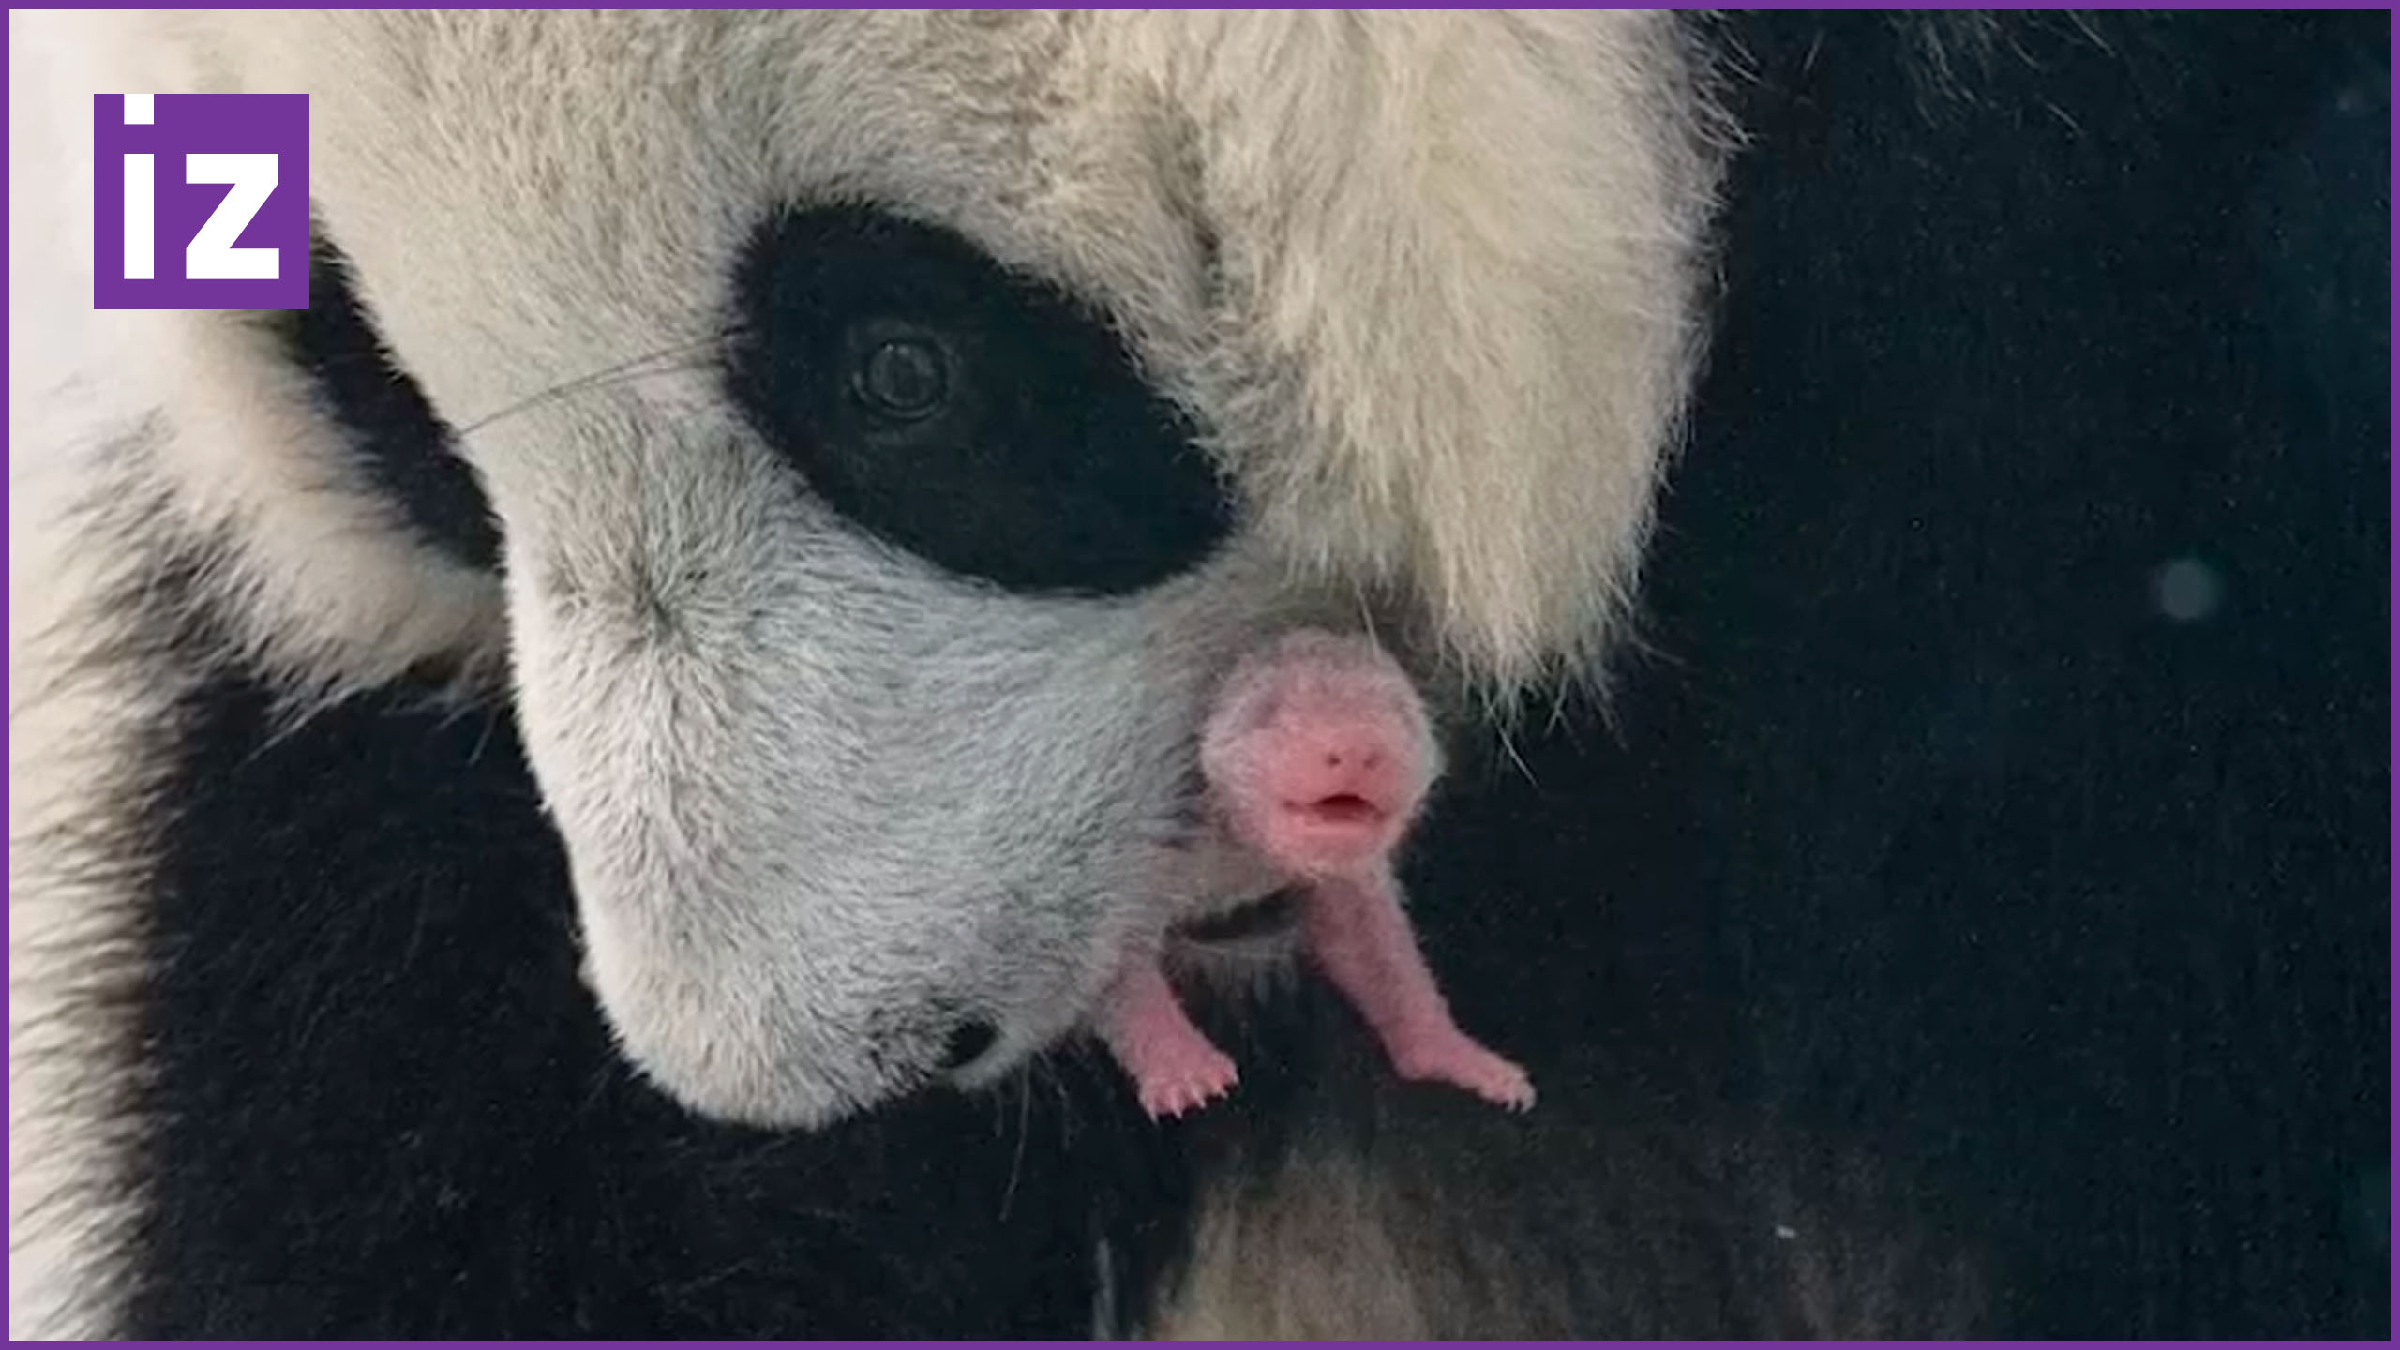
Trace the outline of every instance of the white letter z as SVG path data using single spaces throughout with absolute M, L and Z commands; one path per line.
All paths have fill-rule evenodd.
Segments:
M 279 250 L 273 247 L 234 247 L 236 241 L 271 195 L 279 180 L 279 156 L 269 153 L 193 153 L 186 156 L 186 182 L 191 184 L 230 185 L 231 189 L 193 237 L 186 249 L 186 280 L 277 280 Z

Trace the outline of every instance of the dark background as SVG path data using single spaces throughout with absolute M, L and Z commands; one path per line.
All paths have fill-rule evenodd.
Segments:
M 1646 586 L 1648 658 L 1625 662 L 1616 733 L 1589 726 L 1520 744 L 1539 788 L 1496 771 L 1444 821 L 1426 866 L 1437 948 L 1469 987 L 1508 990 L 1470 1003 L 1502 1045 L 1602 1044 L 1668 1089 L 1863 1139 L 1925 1180 L 1924 1213 L 1988 1252 L 2005 1337 L 2385 1337 L 2389 1310 L 2389 15 L 2229 13 L 2022 19 L 1996 34 L 1954 29 L 1945 50 L 1886 15 L 1755 14 L 1731 25 L 1753 60 L 1734 100 L 1758 138 L 1736 168 L 1718 340 Z M 1485 914 L 1467 897 L 1499 891 L 1531 907 Z

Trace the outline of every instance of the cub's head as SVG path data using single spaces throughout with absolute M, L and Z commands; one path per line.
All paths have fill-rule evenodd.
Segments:
M 1155 877 L 1190 802 L 1195 732 L 1211 685 L 1249 648 L 1296 623 L 1399 625 L 1436 674 L 1503 691 L 1593 655 L 1623 605 L 1695 344 L 1687 316 L 1711 178 L 1668 20 L 1651 14 L 253 13 L 163 20 L 203 91 L 309 94 L 314 207 L 385 342 L 449 426 L 496 523 L 517 719 L 573 867 L 589 980 L 627 1056 L 695 1110 L 764 1123 L 816 1125 L 930 1083 L 987 1081 L 1086 1015 L 1130 926 L 1158 913 Z

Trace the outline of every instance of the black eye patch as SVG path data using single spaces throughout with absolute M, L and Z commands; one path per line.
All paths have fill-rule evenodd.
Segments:
M 862 530 L 951 572 L 1020 592 L 1122 594 L 1158 583 L 1201 562 L 1230 529 L 1230 504 L 1184 413 L 1150 387 L 1109 325 L 1052 286 L 1004 269 L 960 236 L 862 207 L 781 212 L 754 234 L 733 274 L 735 322 L 726 350 L 727 390 L 753 426 L 797 470 L 817 496 Z

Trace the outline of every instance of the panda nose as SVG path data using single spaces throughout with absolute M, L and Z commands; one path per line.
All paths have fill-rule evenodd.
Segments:
M 942 1067 L 946 1071 L 955 1071 L 965 1068 L 990 1050 L 999 1038 L 996 1028 L 991 1023 L 975 1021 L 961 1024 L 953 1029 L 946 1037 Z

